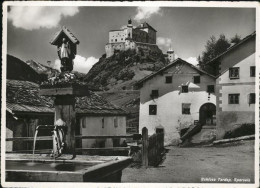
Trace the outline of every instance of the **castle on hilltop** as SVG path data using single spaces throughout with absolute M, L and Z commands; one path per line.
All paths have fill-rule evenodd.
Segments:
M 127 27 L 123 29 L 109 31 L 109 42 L 105 45 L 106 57 L 111 57 L 114 53 L 116 51 L 125 51 L 129 49 L 132 49 L 137 51 L 137 52 L 141 49 L 151 51 L 159 52 L 161 51 L 156 44 L 156 32 L 157 32 L 152 26 L 145 22 L 136 27 L 133 27 L 131 18 L 130 20 L 129 18 Z

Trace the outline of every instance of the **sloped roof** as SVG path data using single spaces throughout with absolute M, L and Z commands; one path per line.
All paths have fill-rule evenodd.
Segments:
M 136 27 L 137 29 L 148 28 L 149 28 L 155 31 L 156 32 L 157 32 L 151 25 L 146 22 L 143 23 Z
M 28 81 L 12 80 L 7 80 L 6 104 L 7 110 L 8 110 L 14 113 L 54 113 L 54 98 L 45 96 L 39 96 L 39 85 Z M 122 109 L 110 103 L 102 97 L 91 91 L 90 92 L 89 96 L 80 97 L 76 97 L 76 113 L 84 115 L 126 115 L 126 112 Z
M 158 71 L 149 75 L 138 81 L 135 85 L 139 86 L 146 81 L 152 78 L 157 75 L 162 73 L 166 70 L 170 68 L 176 64 L 177 62 L 181 62 L 186 64 L 188 65 L 199 72 L 207 75 L 214 78 L 216 77 L 212 75 L 203 70 L 202 70 L 191 64 L 185 61 L 180 58 L 177 59 L 171 63 L 166 66 L 162 68 Z
M 63 26 L 61 30 L 56 33 L 53 38 L 50 42 L 52 45 L 58 45 L 58 42 L 62 40 L 62 38 L 61 38 L 63 33 L 75 44 L 79 44 L 79 40 L 71 33 L 71 31 L 64 26 Z
M 206 65 L 211 63 L 222 57 L 231 51 L 235 49 L 246 42 L 247 41 L 252 38 L 256 36 L 256 32 L 254 31 L 253 33 L 249 35 L 244 38 L 238 43 L 231 46 L 225 51 L 219 55 L 208 62 L 207 61 Z

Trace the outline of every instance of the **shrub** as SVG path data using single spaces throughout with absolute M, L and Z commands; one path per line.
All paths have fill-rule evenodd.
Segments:
M 246 123 L 242 124 L 239 124 L 235 126 L 234 127 L 234 128 L 226 132 L 224 136 L 224 139 L 240 137 L 241 136 L 243 136 L 255 134 L 255 124 L 251 123 Z

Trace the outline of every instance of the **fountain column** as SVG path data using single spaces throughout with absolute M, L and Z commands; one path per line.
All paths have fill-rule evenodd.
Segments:
M 64 152 L 65 153 L 69 154 L 73 154 L 74 157 L 75 155 L 75 138 L 76 116 L 76 111 L 75 109 L 76 97 L 88 96 L 89 95 L 89 91 L 87 85 L 82 84 L 78 83 L 66 83 L 62 84 L 60 83 L 57 85 L 52 85 L 46 84 L 41 85 L 39 93 L 40 95 L 49 96 L 55 97 L 54 104 L 55 111 L 55 115 L 54 122 L 55 122 L 60 119 L 64 122 L 67 130 L 65 132 L 65 140 L 66 146 Z

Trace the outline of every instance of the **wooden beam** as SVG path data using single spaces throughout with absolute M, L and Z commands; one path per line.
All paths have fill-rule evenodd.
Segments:
M 6 138 L 6 141 L 33 141 L 34 139 L 34 137 L 15 137 L 11 138 Z M 42 137 L 37 137 L 37 141 L 42 140 L 52 140 L 53 139 L 52 136 L 40 136 Z
M 142 165 L 147 168 L 148 166 L 148 151 L 149 141 L 148 134 L 148 130 L 145 126 L 142 130 Z
M 123 151 L 130 150 L 130 147 L 110 147 L 106 148 L 76 148 L 76 151 Z
M 111 135 L 105 136 L 81 136 L 79 135 L 74 137 L 77 139 L 92 139 L 107 138 L 133 138 L 133 135 L 120 135 L 112 136 L 114 135 L 109 136 Z
M 75 139 L 79 140 L 84 139 L 97 139 L 104 138 L 102 139 L 111 138 L 133 138 L 134 135 L 120 135 L 112 136 L 108 135 L 100 136 L 85 136 L 77 135 L 76 134 Z M 11 138 L 6 138 L 6 141 L 33 141 L 34 139 L 34 137 L 15 137 Z M 53 139 L 52 136 L 39 136 L 38 138 L 37 136 L 37 141 L 42 140 L 51 140 Z

